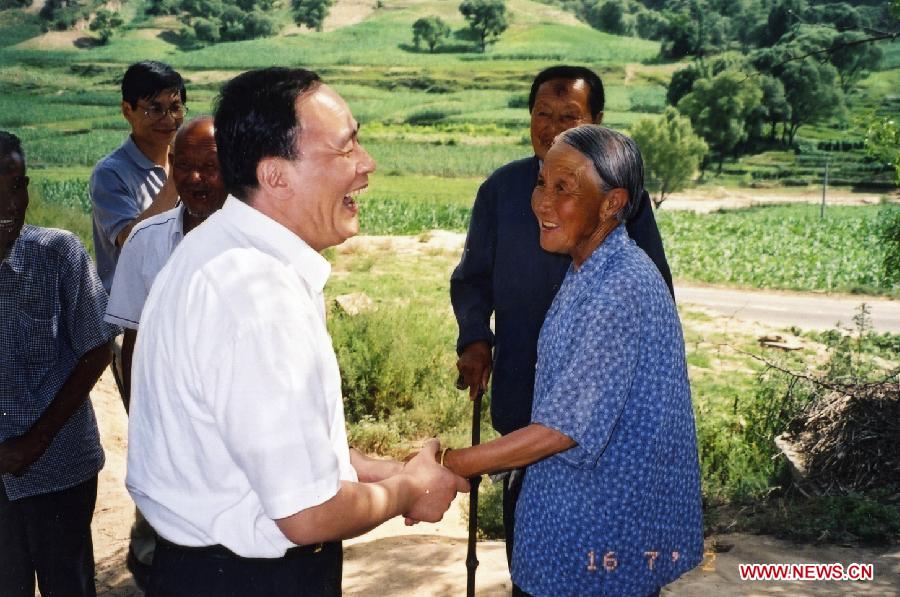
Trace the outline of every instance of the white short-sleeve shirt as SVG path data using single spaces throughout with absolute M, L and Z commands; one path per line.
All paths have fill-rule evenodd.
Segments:
M 343 480 L 357 480 L 349 458 L 337 360 L 326 328 L 323 289 L 331 269 L 327 261 L 287 228 L 231 196 L 222 208 L 182 241 L 156 279 L 145 304 L 134 357 L 130 412 L 127 487 L 144 516 L 165 539 L 186 546 L 223 545 L 244 557 L 279 557 L 293 545 L 273 522 L 333 498 Z
M 184 206 L 181 204 L 172 209 L 142 221 L 133 229 L 121 250 L 117 265 L 104 320 L 115 325 L 131 329 L 138 329 L 141 312 L 154 280 L 183 237 Z

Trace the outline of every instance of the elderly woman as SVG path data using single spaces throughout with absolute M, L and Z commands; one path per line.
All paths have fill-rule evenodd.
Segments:
M 576 595 L 649 596 L 699 563 L 703 552 L 701 501 L 695 432 L 682 333 L 675 306 L 664 281 L 648 256 L 628 238 L 624 225 L 643 187 L 643 163 L 634 141 L 607 128 L 587 124 L 562 133 L 547 154 L 532 199 L 543 250 L 571 255 L 573 262 L 548 313 L 540 334 L 531 425 L 480 446 L 444 452 L 443 464 L 463 476 L 528 466 L 517 508 L 512 571 L 514 593 L 547 596 Z

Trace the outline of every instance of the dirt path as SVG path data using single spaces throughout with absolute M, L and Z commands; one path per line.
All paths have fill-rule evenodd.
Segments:
M 785 327 L 796 326 L 801 328 L 823 331 L 838 327 L 854 329 L 853 318 L 860 304 L 865 302 L 870 309 L 872 329 L 878 332 L 900 333 L 900 301 L 877 297 L 848 295 L 834 296 L 812 293 L 800 293 L 765 290 L 734 289 L 702 286 L 688 286 L 676 284 L 675 292 L 677 303 L 700 306 L 718 316 L 733 317 L 746 321 L 759 322 L 766 326 Z
M 700 187 L 672 194 L 662 205 L 660 209 L 671 210 L 690 210 L 699 213 L 707 213 L 719 210 L 744 208 L 759 205 L 769 205 L 787 203 L 803 203 L 820 204 L 822 200 L 822 189 L 813 187 L 799 188 L 760 189 L 748 188 Z M 826 210 L 828 205 L 871 205 L 880 203 L 885 196 L 894 201 L 898 201 L 898 192 L 880 193 L 855 192 L 840 188 L 830 188 L 826 194 Z

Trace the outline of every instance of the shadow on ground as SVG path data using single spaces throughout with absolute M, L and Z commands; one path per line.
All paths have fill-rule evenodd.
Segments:
M 388 537 L 346 547 L 344 553 L 343 591 L 346 595 L 465 595 L 466 579 L 465 557 L 467 543 L 465 539 L 419 535 L 399 537 Z M 479 597 L 508 595 L 511 588 L 506 570 L 504 545 L 500 542 L 481 542 L 478 546 L 481 564 L 476 575 L 476 591 Z M 502 570 L 497 564 L 498 556 L 502 563 Z

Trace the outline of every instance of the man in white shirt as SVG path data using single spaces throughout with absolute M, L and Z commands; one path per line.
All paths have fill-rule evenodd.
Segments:
M 344 100 L 309 70 L 275 68 L 246 72 L 223 86 L 215 116 L 216 139 L 223 178 L 231 195 L 222 208 L 181 243 L 153 285 L 142 315 L 133 368 L 127 486 L 142 512 L 160 534 L 148 594 L 169 596 L 284 595 L 340 595 L 341 539 L 361 534 L 398 515 L 425 521 L 439 521 L 457 492 L 467 490 L 467 482 L 435 463 L 438 441 L 433 439 L 407 464 L 371 459 L 347 447 L 338 365 L 325 324 L 324 286 L 331 266 L 318 252 L 359 232 L 356 198 L 376 165 L 357 140 L 358 126 Z
M 174 208 L 142 221 L 132 230 L 120 253 L 104 320 L 124 328 L 121 356 L 124 403 L 127 411 L 129 403 L 132 356 L 142 309 L 154 280 L 182 238 L 223 205 L 227 195 L 219 170 L 212 117 L 207 116 L 194 119 L 179 129 L 168 157 L 172 178 L 181 202 Z M 137 510 L 131 532 L 127 564 L 140 588 L 146 587 L 155 547 L 155 533 Z

